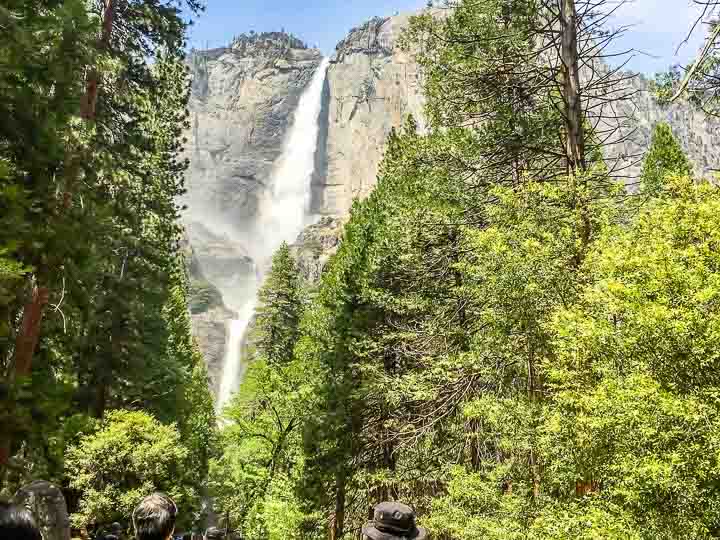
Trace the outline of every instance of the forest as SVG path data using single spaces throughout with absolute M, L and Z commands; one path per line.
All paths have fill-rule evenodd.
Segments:
M 714 178 L 699 173 L 666 123 L 655 126 L 650 143 L 638 156 L 626 156 L 623 145 L 632 129 L 632 77 L 614 57 L 613 3 L 600 0 L 457 0 L 414 17 L 402 45 L 416 52 L 424 73 L 426 130 L 412 116 L 391 132 L 374 191 L 354 204 L 339 247 L 316 284 L 305 281 L 288 244 L 279 249 L 261 289 L 250 344 L 254 356 L 240 390 L 217 419 L 205 364 L 191 333 L 187 245 L 180 219 L 185 169 L 183 132 L 188 129 L 187 12 L 201 17 L 203 5 L 152 0 L 2 0 L 0 15 L 0 495 L 10 496 L 22 485 L 38 477 L 62 485 L 74 527 L 95 530 L 115 521 L 127 526 L 136 502 L 152 490 L 166 491 L 179 505 L 182 530 L 202 530 L 210 506 L 226 525 L 247 539 L 357 539 L 370 509 L 382 500 L 410 503 L 434 540 L 519 539 L 706 539 L 720 537 L 720 192 Z M 720 24 L 714 24 L 691 66 L 658 75 L 652 89 L 660 103 L 681 100 L 711 116 L 717 114 Z M 720 2 L 706 1 L 703 17 L 711 17 Z M 630 178 L 628 160 L 641 168 L 639 178 Z

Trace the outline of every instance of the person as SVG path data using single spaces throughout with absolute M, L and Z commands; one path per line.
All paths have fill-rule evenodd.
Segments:
M 132 516 L 133 525 L 135 530 L 137 540 L 170 540 L 174 531 L 177 514 L 177 507 L 172 499 L 163 493 L 156 492 L 144 498 L 135 509 Z
M 42 540 L 42 535 L 31 513 L 25 508 L 4 502 L 0 502 L 0 539 L 5 540 Z
M 373 519 L 363 526 L 362 531 L 364 540 L 427 540 L 428 536 L 425 529 L 416 525 L 416 516 L 414 511 L 410 506 L 397 502 L 383 502 L 374 507 Z

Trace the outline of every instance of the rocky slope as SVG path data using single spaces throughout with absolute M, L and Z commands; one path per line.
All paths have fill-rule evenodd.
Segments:
M 314 284 L 318 282 L 326 265 L 331 257 L 335 254 L 339 246 L 342 234 L 342 228 L 346 219 L 339 217 L 324 216 L 319 222 L 308 227 L 299 235 L 296 241 L 291 247 L 291 251 L 298 264 L 299 270 L 304 280 L 309 284 Z

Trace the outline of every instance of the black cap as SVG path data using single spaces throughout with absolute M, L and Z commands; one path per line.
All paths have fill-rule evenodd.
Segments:
M 428 537 L 425 529 L 417 527 L 415 521 L 415 513 L 411 507 L 402 503 L 396 502 L 384 502 L 377 505 L 374 510 L 373 520 L 365 525 L 362 530 L 364 534 L 372 540 L 402 540 L 406 539 L 415 540 L 424 540 Z

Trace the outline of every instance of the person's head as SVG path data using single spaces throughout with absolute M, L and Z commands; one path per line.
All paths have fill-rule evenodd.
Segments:
M 204 537 L 204 540 L 225 540 L 225 530 L 215 527 L 211 527 L 206 530 Z
M 0 538 L 4 540 L 42 540 L 42 535 L 31 513 L 25 508 L 0 501 Z
M 362 528 L 362 532 L 365 538 L 371 540 L 427 540 L 427 532 L 424 528 L 416 526 L 416 518 L 414 510 L 410 506 L 397 502 L 383 502 L 374 507 L 373 519 Z
M 137 540 L 166 540 L 171 537 L 174 530 L 177 513 L 177 508 L 174 502 L 166 495 L 162 493 L 154 493 L 143 499 L 133 512 L 133 524 L 136 532 Z

